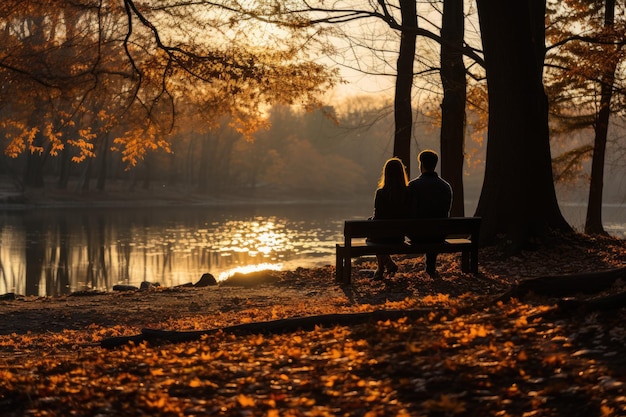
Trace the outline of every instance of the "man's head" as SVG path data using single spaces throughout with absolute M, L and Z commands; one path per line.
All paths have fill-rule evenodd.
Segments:
M 420 152 L 418 156 L 418 160 L 421 172 L 434 172 L 438 161 L 438 157 L 437 153 L 431 150 L 425 150 Z

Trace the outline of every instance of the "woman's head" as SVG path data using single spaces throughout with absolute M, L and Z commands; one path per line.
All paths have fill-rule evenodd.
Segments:
M 400 186 L 407 186 L 408 182 L 408 179 L 404 165 L 399 158 L 394 157 L 387 160 L 384 165 L 382 175 L 379 182 L 379 188 L 393 187 Z

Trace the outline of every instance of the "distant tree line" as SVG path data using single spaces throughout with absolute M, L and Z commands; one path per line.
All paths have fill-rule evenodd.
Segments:
M 236 194 L 252 194 L 288 197 L 292 196 L 314 198 L 356 198 L 371 197 L 380 176 L 382 166 L 393 145 L 393 114 L 389 103 L 366 96 L 348 98 L 336 107 L 326 106 L 313 111 L 301 111 L 289 106 L 277 105 L 267 110 L 267 126 L 249 135 L 245 135 L 233 128 L 229 117 L 224 116 L 210 129 L 206 129 L 201 117 L 187 117 L 162 139 L 168 143 L 168 150 L 156 149 L 148 153 L 131 168 L 122 160 L 119 150 L 104 148 L 92 157 L 80 163 L 65 165 L 62 158 L 48 158 L 42 172 L 46 187 L 58 188 L 62 175 L 70 191 L 84 192 L 96 190 L 106 191 L 112 182 L 118 190 L 155 189 L 165 186 L 175 186 L 193 193 L 209 196 Z M 19 182 L 22 173 L 28 171 L 28 154 L 21 153 L 13 157 L 2 155 L 0 171 L 5 181 L 13 179 Z M 427 139 L 421 146 L 437 147 L 437 131 L 427 115 L 416 115 Z

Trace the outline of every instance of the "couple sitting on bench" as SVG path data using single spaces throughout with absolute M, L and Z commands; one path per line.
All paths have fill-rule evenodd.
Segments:
M 374 212 L 373 220 L 387 219 L 434 218 L 449 217 L 452 200 L 452 190 L 449 184 L 439 176 L 435 170 L 438 160 L 438 155 L 434 151 L 426 150 L 418 154 L 418 159 L 421 175 L 409 182 L 405 168 L 401 160 L 397 158 L 392 158 L 386 161 L 375 197 Z M 383 280 L 385 272 L 391 276 L 399 269 L 389 254 L 377 254 L 377 268 L 373 279 Z M 392 245 L 404 243 L 404 236 L 391 236 L 387 237 L 367 238 L 367 245 Z M 426 253 L 426 272 L 432 277 L 436 276 L 436 265 L 437 253 Z M 408 236 L 412 243 L 422 243 L 442 241 L 445 236 L 421 236 L 415 239 Z

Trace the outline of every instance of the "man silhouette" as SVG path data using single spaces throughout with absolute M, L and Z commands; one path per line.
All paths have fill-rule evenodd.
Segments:
M 409 202 L 410 206 L 409 217 L 416 218 L 436 218 L 449 217 L 452 201 L 452 190 L 450 184 L 441 178 L 439 176 L 435 170 L 439 158 L 436 152 L 429 150 L 424 150 L 418 155 L 418 159 L 421 175 L 417 178 L 410 181 L 408 186 L 409 194 Z M 432 277 L 437 276 L 436 266 L 437 253 L 427 253 L 425 256 L 426 272 Z M 439 236 L 421 236 L 418 238 L 409 237 L 412 242 L 437 242 L 442 240 L 445 236 L 437 235 Z

